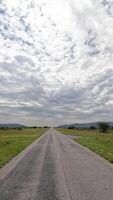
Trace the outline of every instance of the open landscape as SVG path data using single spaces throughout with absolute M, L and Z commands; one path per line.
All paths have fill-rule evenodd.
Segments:
M 1 167 L 5 164 L 10 160 L 24 149 L 29 145 L 35 140 L 39 137 L 46 131 L 47 131 L 47 128 L 18 128 L 16 129 L 0 129 L 0 167 Z
M 113 168 L 112 164 L 103 159 L 77 143 L 72 138 L 68 136 L 69 132 L 64 132 L 67 134 L 62 134 L 51 127 L 49 130 L 33 143 L 31 147 L 26 154 L 21 153 L 21 157 L 16 157 L 16 162 L 11 162 L 6 165 L 0 169 L 0 200 L 29 200 L 27 199 L 36 200 L 65 200 L 92 200 L 108 200 L 112 200 L 113 196 Z M 70 131 L 70 134 L 77 135 L 80 137 L 84 137 L 85 132 L 78 132 L 78 134 Z M 86 138 L 89 137 L 93 137 L 91 132 L 87 134 Z M 94 133 L 96 138 L 98 133 Z M 31 132 L 36 136 L 35 133 Z M 62 132 L 65 130 L 61 130 Z
M 0 200 L 113 200 L 113 0 L 9 0 L 0 0 Z
M 77 136 L 74 140 L 84 146 L 85 146 L 91 150 L 98 154 L 112 163 L 113 163 L 113 129 L 109 130 L 109 132 L 105 133 L 100 132 L 97 128 L 97 130 L 92 130 L 88 129 L 84 130 L 75 130 L 65 129 L 59 128 L 61 129 L 56 129 L 58 130 L 62 133 L 68 135 L 78 136 L 78 139 Z

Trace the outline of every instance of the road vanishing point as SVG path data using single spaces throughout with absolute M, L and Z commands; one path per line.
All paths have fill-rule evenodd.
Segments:
M 21 153 L 6 165 L 0 170 L 0 200 L 113 200 L 113 166 L 104 159 L 73 141 L 71 138 L 58 132 L 52 128 L 47 131 L 47 132 Z

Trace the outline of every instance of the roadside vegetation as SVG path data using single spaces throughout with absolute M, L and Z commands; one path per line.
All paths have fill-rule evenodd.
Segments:
M 57 130 L 64 134 L 76 136 L 74 140 L 84 146 L 88 148 L 98 154 L 112 163 L 113 163 L 113 129 L 109 129 L 109 130 L 105 128 L 107 130 L 103 131 L 103 125 L 99 125 L 99 129 L 81 129 L 83 130 L 64 129 L 58 128 Z
M 47 128 L 20 128 L 16 129 L 0 129 L 0 167 L 1 167 L 5 164 L 10 160 L 24 149 L 45 132 L 47 131 Z

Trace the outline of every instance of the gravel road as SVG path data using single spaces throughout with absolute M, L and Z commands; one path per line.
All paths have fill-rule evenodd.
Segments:
M 27 152 L 26 154 L 19 156 L 19 160 L 15 166 L 12 161 L 6 166 L 0 170 L 0 200 L 113 200 L 113 166 L 103 159 L 94 153 L 74 142 L 72 139 L 65 135 L 61 134 L 55 130 L 51 128 L 38 140 L 34 142 Z M 18 157 L 15 159 L 18 160 Z

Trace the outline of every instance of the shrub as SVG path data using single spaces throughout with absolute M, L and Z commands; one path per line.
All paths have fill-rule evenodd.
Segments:
M 69 126 L 68 129 L 75 129 L 75 127 L 73 126 Z
M 98 125 L 100 132 L 105 133 L 107 132 L 110 127 L 108 123 L 104 122 L 99 123 Z

